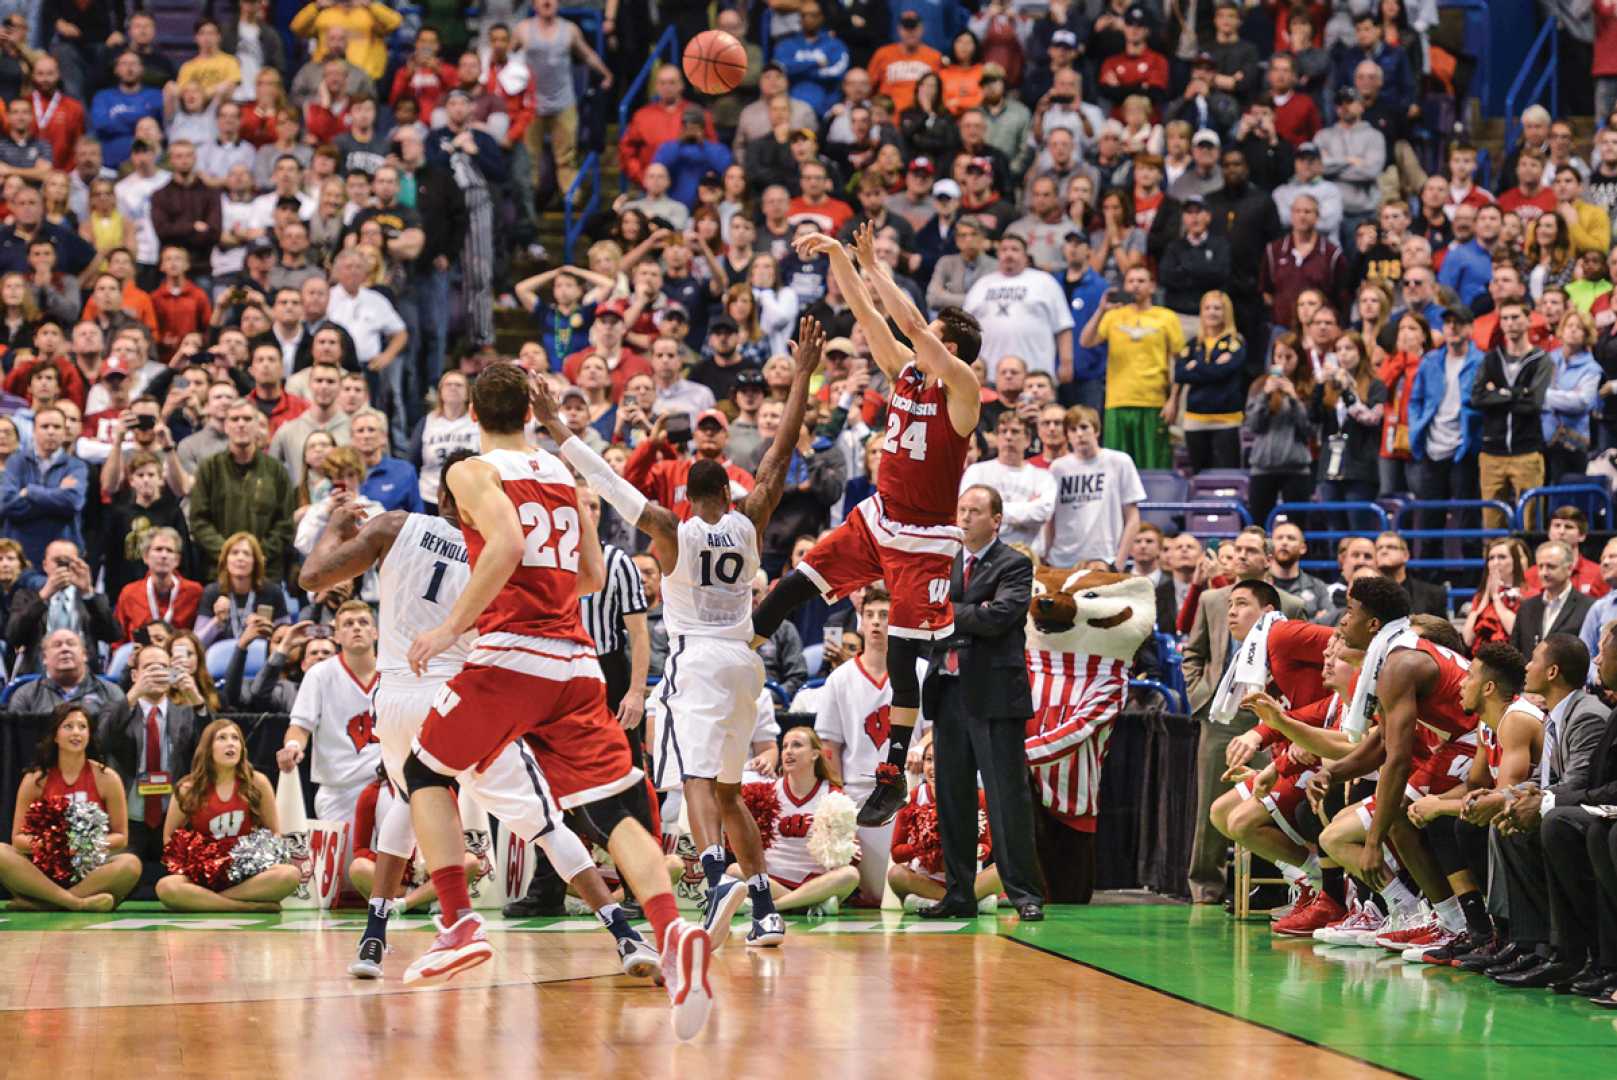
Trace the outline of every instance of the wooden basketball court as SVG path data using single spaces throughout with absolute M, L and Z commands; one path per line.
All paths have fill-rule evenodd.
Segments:
M 0 926 L 0 1036 L 11 1049 L 0 1071 L 7 1077 L 129 1077 L 132 1071 L 189 1077 L 342 1076 L 779 1076 L 901 1077 L 1158 1076 L 1176 1066 L 1197 1077 L 1297 1074 L 1320 1078 L 1369 1076 L 1380 1071 L 1346 1056 L 1072 961 L 1028 943 L 1042 928 L 1017 929 L 1013 916 L 941 925 L 888 914 L 793 923 L 783 950 L 747 950 L 736 937 L 714 959 L 720 1011 L 698 1041 L 681 1047 L 670 1032 L 664 991 L 620 975 L 608 937 L 585 920 L 494 923 L 496 960 L 443 987 L 412 992 L 397 980 L 407 962 L 428 943 L 423 919 L 392 929 L 387 981 L 360 984 L 344 973 L 363 920 L 339 917 L 182 917 L 127 911 L 99 917 L 7 914 Z

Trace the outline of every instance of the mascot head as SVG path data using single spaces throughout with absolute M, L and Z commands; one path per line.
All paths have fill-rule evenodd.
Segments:
M 1156 617 L 1155 589 L 1150 579 L 1100 570 L 1043 568 L 1037 572 L 1033 586 L 1027 628 L 1027 648 L 1031 650 L 1094 655 L 1122 659 L 1131 658 L 1154 628 Z

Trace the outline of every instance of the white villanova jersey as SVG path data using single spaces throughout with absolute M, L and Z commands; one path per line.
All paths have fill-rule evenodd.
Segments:
M 665 626 L 670 637 L 685 635 L 736 640 L 749 643 L 753 638 L 751 584 L 760 566 L 757 535 L 752 521 L 745 515 L 731 509 L 717 523 L 709 523 L 694 515 L 680 525 L 677 535 L 678 551 L 676 567 L 663 578 L 663 613 Z
M 441 624 L 467 586 L 471 572 L 461 530 L 440 517 L 410 513 L 378 570 L 378 590 L 380 595 L 378 668 L 384 684 L 390 688 L 411 688 L 438 684 L 462 670 L 475 632 L 468 632 L 428 663 L 425 677 L 418 678 L 411 671 L 406 655 L 415 637 Z

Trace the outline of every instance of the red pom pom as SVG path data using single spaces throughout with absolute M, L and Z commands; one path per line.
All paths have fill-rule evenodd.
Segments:
M 192 829 L 177 829 L 165 846 L 163 854 L 163 863 L 170 872 L 181 875 L 197 885 L 217 891 L 231 885 L 228 874 L 232 850 L 238 837 L 210 838 Z
M 743 800 L 758 826 L 764 850 L 771 847 L 776 837 L 776 824 L 780 811 L 778 795 L 774 783 L 755 782 L 744 785 L 742 789 Z
M 939 873 L 943 871 L 942 846 L 935 803 L 927 803 L 916 806 L 912 822 L 916 857 L 928 873 Z
M 35 866 L 51 880 L 65 888 L 75 883 L 71 851 L 68 844 L 66 815 L 69 799 L 59 796 L 32 802 L 25 814 L 24 831 L 33 838 L 30 856 Z

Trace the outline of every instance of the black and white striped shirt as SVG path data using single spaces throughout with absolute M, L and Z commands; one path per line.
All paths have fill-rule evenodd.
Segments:
M 628 554 L 612 544 L 603 544 L 605 567 L 605 582 L 601 591 L 580 598 L 580 613 L 584 626 L 594 641 L 599 654 L 606 655 L 628 648 L 624 619 L 626 615 L 646 612 L 648 605 L 640 572 Z

